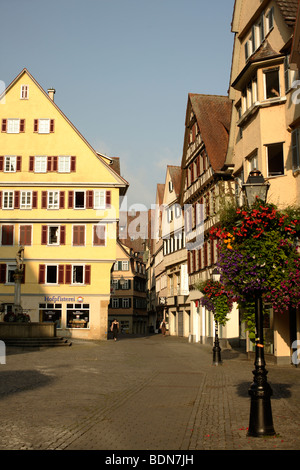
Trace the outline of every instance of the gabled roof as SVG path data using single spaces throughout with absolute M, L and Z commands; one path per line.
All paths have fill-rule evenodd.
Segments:
M 177 197 L 178 197 L 180 192 L 181 176 L 181 171 L 182 171 L 180 166 L 177 166 L 167 165 L 167 168 L 169 172 L 171 180 L 172 180 L 174 190 Z
M 296 20 L 298 7 L 299 3 L 299 0 L 276 0 L 278 6 L 285 21 L 287 25 L 291 27 L 294 26 Z
M 232 102 L 227 96 L 194 94 L 190 93 L 189 96 L 189 100 L 196 117 L 202 139 L 205 145 L 207 154 L 211 165 L 214 171 L 221 170 L 224 165 L 227 151 L 230 125 L 232 108 Z
M 56 109 L 61 115 L 68 123 L 76 133 L 84 142 L 94 154 L 97 158 L 109 171 L 113 174 L 117 181 L 116 186 L 120 187 L 125 189 L 125 192 L 121 190 L 123 195 L 125 193 L 129 185 L 129 183 L 123 178 L 114 170 L 110 164 L 107 164 L 104 158 L 101 158 L 105 155 L 100 154 L 94 150 L 87 140 L 83 136 L 79 131 L 73 124 L 66 116 L 57 105 L 49 96 L 49 95 L 41 86 L 25 67 L 19 74 L 8 86 L 5 90 L 0 96 L 0 100 L 2 99 L 24 74 L 27 74 L 30 78 L 43 94 Z M 104 156 L 108 159 L 110 157 Z

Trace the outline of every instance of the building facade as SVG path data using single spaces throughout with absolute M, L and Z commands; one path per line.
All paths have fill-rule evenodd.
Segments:
M 116 226 L 119 215 L 119 196 L 127 191 L 128 183 L 114 171 L 108 157 L 103 157 L 95 151 L 54 102 L 54 90 L 45 91 L 25 68 L 7 88 L 1 98 L 0 112 L 1 126 L 0 142 L 1 154 L 0 158 L 1 186 L 0 196 L 1 226 L 0 258 L 2 319 L 7 311 L 13 310 L 14 296 L 14 282 L 13 273 L 16 267 L 16 252 L 24 246 L 24 274 L 21 289 L 21 306 L 29 315 L 32 322 L 56 321 L 58 334 L 72 337 L 105 339 L 107 333 L 108 307 L 110 296 L 110 270 L 116 258 Z

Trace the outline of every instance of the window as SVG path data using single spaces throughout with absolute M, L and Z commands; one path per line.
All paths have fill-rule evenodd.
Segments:
M 17 267 L 15 264 L 9 264 L 7 265 L 6 276 L 6 283 L 9 284 L 14 284 L 15 282 L 14 277 L 15 271 Z
M 32 192 L 30 191 L 21 191 L 20 205 L 20 209 L 31 209 L 32 207 Z
M 16 172 L 17 168 L 17 157 L 15 156 L 5 156 L 4 171 L 7 172 Z
M 299 147 L 300 142 L 299 137 L 300 137 L 299 132 L 300 134 L 300 128 L 296 128 L 292 133 L 292 146 L 293 166 L 293 170 L 299 169 L 300 167 L 300 145 Z
M 84 284 L 84 266 L 82 265 L 73 265 L 72 274 L 72 283 L 75 284 Z
M 279 74 L 279 69 L 272 69 L 264 71 L 265 85 L 265 99 L 270 99 L 280 97 L 280 93 Z
M 258 168 L 258 163 L 257 154 L 254 155 L 249 158 L 249 172 L 255 170 L 259 169 Z
M 20 99 L 28 99 L 29 97 L 29 86 L 27 85 L 21 85 Z
M 275 143 L 277 144 L 272 144 L 267 146 L 267 150 L 268 170 L 268 176 L 275 176 L 284 175 L 284 165 L 283 144 L 281 143 Z
M 46 173 L 47 169 L 47 156 L 35 156 L 34 163 L 34 172 L 39 173 Z
M 69 156 L 59 156 L 58 159 L 58 172 L 63 173 L 69 173 L 71 170 L 71 157 Z
M 48 191 L 48 201 L 47 208 L 50 209 L 59 209 L 59 191 Z
M 2 225 L 2 245 L 13 245 L 14 239 L 13 241 L 14 227 L 13 225 Z
M 70 328 L 89 328 L 89 320 L 90 306 L 89 304 L 85 304 L 79 303 L 81 304 L 67 304 L 67 327 Z
M 129 301 L 132 299 L 127 298 L 123 298 L 122 301 L 122 308 L 130 308 L 130 306 L 131 302 Z
M 106 206 L 105 199 L 105 195 L 106 191 L 104 190 L 95 190 L 94 193 L 94 208 L 97 209 L 105 209 L 105 204 Z
M 98 223 L 100 224 L 95 225 L 93 229 L 93 245 L 96 246 L 105 246 L 106 244 L 106 226 L 102 224 Z
M 2 208 L 5 209 L 13 209 L 14 207 L 14 192 L 12 191 L 3 191 L 3 203 Z
M 59 239 L 60 227 L 58 226 L 49 226 L 48 229 L 48 244 L 51 245 L 59 245 Z
M 42 303 L 40 304 L 39 305 L 39 321 L 42 322 L 51 322 L 56 323 L 57 328 L 60 328 L 61 324 L 62 308 L 62 304 L 58 303 L 52 303 L 54 304 L 46 303 Z
M 39 119 L 38 124 L 38 132 L 41 133 L 49 133 L 50 131 L 50 119 Z
M 85 226 L 79 225 L 74 225 L 73 228 L 73 246 L 84 246 L 85 244 Z
M 114 308 L 119 308 L 119 299 L 117 298 L 112 298 L 111 301 L 111 307 Z
M 122 261 L 122 270 L 125 271 L 129 270 L 129 261 Z
M 29 245 L 29 247 L 32 243 L 32 226 L 30 225 L 22 225 L 20 226 L 19 239 L 19 245 Z
M 266 31 L 267 35 L 273 28 L 274 24 L 274 7 L 272 7 L 268 12 L 266 15 Z
M 85 208 L 85 192 L 83 191 L 75 191 L 74 204 L 74 208 L 80 209 Z
M 7 133 L 19 133 L 20 131 L 20 120 L 18 119 L 8 119 L 7 122 Z
M 57 266 L 55 265 L 47 265 L 46 268 L 46 283 L 49 284 L 57 284 Z

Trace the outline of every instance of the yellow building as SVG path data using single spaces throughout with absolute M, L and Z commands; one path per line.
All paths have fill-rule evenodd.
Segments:
M 29 314 L 32 321 L 57 321 L 58 334 L 72 337 L 105 339 L 107 334 L 108 306 L 110 298 L 110 270 L 116 258 L 116 225 L 119 215 L 119 196 L 127 191 L 128 183 L 113 170 L 110 159 L 96 152 L 54 102 L 54 89 L 45 92 L 25 68 L 7 88 L 0 99 L 1 132 L 0 137 L 0 161 L 1 183 L 0 200 L 1 222 L 0 269 L 0 301 L 2 305 L 2 320 L 7 311 L 11 310 L 14 299 L 14 288 L 13 273 L 16 266 L 16 254 L 23 245 L 25 269 L 21 292 L 21 305 Z

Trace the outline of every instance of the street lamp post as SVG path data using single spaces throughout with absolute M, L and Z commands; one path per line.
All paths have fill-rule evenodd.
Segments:
M 261 294 L 257 293 L 255 296 L 255 316 L 256 334 L 255 357 L 255 370 L 253 371 L 254 379 L 250 387 L 249 392 L 251 399 L 250 416 L 248 432 L 249 436 L 257 437 L 271 435 L 275 434 L 273 424 L 271 404 L 270 398 L 272 394 L 272 390 L 267 381 L 267 372 L 265 368 L 264 348 L 263 327 L 263 304 Z M 248 204 L 251 208 L 257 198 L 266 201 L 270 183 L 266 183 L 260 171 L 254 170 L 249 175 L 247 182 L 243 186 Z
M 221 355 L 221 348 L 219 343 L 218 328 L 218 323 L 215 319 L 215 337 L 213 349 L 213 365 L 217 366 L 218 365 L 222 364 Z M 219 282 L 220 278 L 220 274 L 217 268 L 213 268 L 215 269 L 212 272 L 212 280 L 216 282 Z

